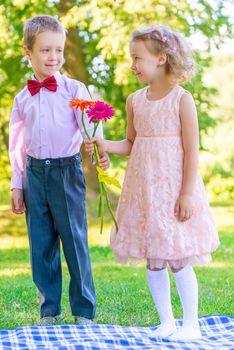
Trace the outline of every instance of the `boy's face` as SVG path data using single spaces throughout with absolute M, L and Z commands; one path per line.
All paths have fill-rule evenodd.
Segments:
M 54 74 L 61 69 L 64 61 L 64 57 L 63 54 L 65 42 L 65 37 L 62 33 L 50 31 L 40 32 L 36 37 L 32 50 L 25 48 L 26 57 L 31 61 L 33 71 L 36 78 L 41 81 L 50 76 Z

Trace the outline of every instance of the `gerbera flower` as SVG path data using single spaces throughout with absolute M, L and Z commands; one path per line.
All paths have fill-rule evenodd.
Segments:
M 73 110 L 75 108 L 77 110 L 80 108 L 81 111 L 83 111 L 88 107 L 93 105 L 96 103 L 93 101 L 89 101 L 81 99 L 80 99 L 75 98 L 70 101 L 70 106 Z
M 103 120 L 106 122 L 107 120 L 112 118 L 114 114 L 114 109 L 109 105 L 101 101 L 96 101 L 95 104 L 89 106 L 86 112 L 91 121 L 88 122 L 97 122 Z

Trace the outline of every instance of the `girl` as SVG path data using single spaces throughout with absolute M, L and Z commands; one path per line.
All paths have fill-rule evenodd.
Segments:
M 177 83 L 188 81 L 194 74 L 194 64 L 191 49 L 183 37 L 164 26 L 155 25 L 147 29 L 134 31 L 130 43 L 130 52 L 132 59 L 132 69 L 140 82 L 148 85 L 132 94 L 127 98 L 126 109 L 128 119 L 127 138 L 121 141 L 112 141 L 95 138 L 88 142 L 86 147 L 89 152 L 93 153 L 93 142 L 96 141 L 100 153 L 105 151 L 122 155 L 130 155 L 122 192 L 117 211 L 118 233 L 113 226 L 111 234 L 111 246 L 118 261 L 124 262 L 137 259 L 147 259 L 147 275 L 150 290 L 160 317 L 160 325 L 156 331 L 156 336 L 168 337 L 172 340 L 196 339 L 201 336 L 198 320 L 198 290 L 197 281 L 192 265 L 210 262 L 210 253 L 216 250 L 219 244 L 218 236 L 207 200 L 203 183 L 198 171 L 198 146 L 199 133 L 196 109 L 192 95 Z M 176 330 L 171 303 L 168 265 L 173 272 L 183 309 L 183 326 Z

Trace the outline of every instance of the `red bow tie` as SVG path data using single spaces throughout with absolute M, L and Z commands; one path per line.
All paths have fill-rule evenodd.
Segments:
M 36 80 L 28 80 L 27 85 L 28 89 L 30 92 L 32 96 L 38 93 L 41 87 L 44 87 L 49 90 L 55 92 L 57 89 L 57 84 L 56 80 L 54 76 L 47 77 L 44 81 L 40 82 Z

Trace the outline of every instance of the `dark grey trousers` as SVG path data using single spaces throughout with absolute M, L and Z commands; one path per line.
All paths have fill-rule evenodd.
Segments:
M 72 314 L 76 316 L 81 316 L 92 319 L 95 315 L 96 303 L 87 239 L 86 198 L 86 187 L 82 167 L 80 153 L 72 157 L 40 160 L 27 156 L 27 164 L 24 176 L 24 195 L 27 209 L 26 216 L 30 246 L 30 252 L 33 280 L 41 294 L 41 317 L 59 315 L 61 310 L 62 277 L 60 253 L 60 240 L 61 240 L 70 275 L 69 295 Z

